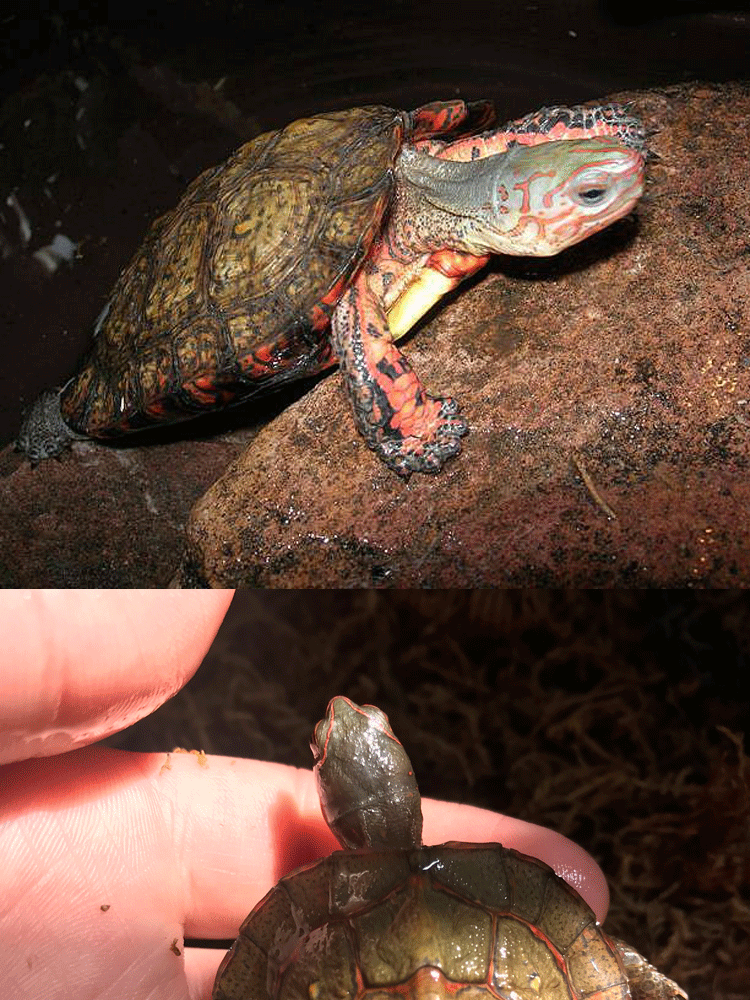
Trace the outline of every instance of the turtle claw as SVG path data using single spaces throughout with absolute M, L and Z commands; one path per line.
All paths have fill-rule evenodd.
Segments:
M 434 474 L 439 472 L 447 460 L 461 452 L 461 438 L 468 433 L 468 422 L 459 413 L 458 403 L 452 398 L 427 397 L 429 404 L 440 404 L 429 431 L 422 433 L 412 433 L 397 437 L 384 435 L 371 443 L 371 447 L 378 453 L 387 466 L 406 479 L 414 472 Z
M 29 460 L 32 466 L 36 466 L 39 462 L 52 458 L 59 458 L 64 451 L 70 448 L 74 440 L 79 440 L 82 436 L 72 431 L 64 421 L 60 409 L 60 390 L 47 390 L 41 394 L 24 415 L 15 445 L 17 450 L 23 453 Z

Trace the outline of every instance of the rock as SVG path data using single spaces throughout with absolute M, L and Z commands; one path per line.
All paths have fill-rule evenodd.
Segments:
M 4 541 L 0 562 L 0 587 L 149 587 L 167 585 L 182 551 L 186 516 L 198 496 L 219 476 L 239 450 L 251 435 L 238 433 L 207 440 L 182 440 L 142 447 L 107 447 L 91 442 L 78 443 L 58 461 L 52 459 L 34 468 L 9 446 L 0 455 L 0 535 Z
M 721 586 L 750 584 L 748 448 L 750 387 L 750 189 L 748 185 L 750 85 L 693 84 L 615 96 L 632 103 L 654 133 L 648 187 L 634 220 L 626 220 L 551 261 L 497 260 L 483 276 L 442 308 L 408 342 L 405 349 L 430 390 L 457 395 L 472 427 L 461 454 L 436 477 L 414 475 L 407 484 L 385 468 L 357 436 L 338 378 L 334 374 L 275 418 L 197 503 L 189 519 L 187 554 L 174 583 L 185 585 L 284 587 L 464 587 L 562 585 L 585 586 Z

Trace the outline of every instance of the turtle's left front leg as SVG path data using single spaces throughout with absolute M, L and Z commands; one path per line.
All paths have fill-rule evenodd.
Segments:
M 371 290 L 364 273 L 360 272 L 337 305 L 332 317 L 332 344 L 340 364 L 358 428 L 369 445 L 389 467 L 404 477 L 415 471 L 430 473 L 438 472 L 445 461 L 460 451 L 460 438 L 467 433 L 468 425 L 458 411 L 458 404 L 451 398 L 430 396 L 404 356 L 394 344 L 382 302 Z

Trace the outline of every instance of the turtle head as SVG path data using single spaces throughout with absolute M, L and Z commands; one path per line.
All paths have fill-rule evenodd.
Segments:
M 645 160 L 641 153 L 608 138 L 597 137 L 585 140 L 560 140 L 533 146 L 517 146 L 498 156 L 488 190 L 485 177 L 484 191 L 491 199 L 474 218 L 492 252 L 537 256 L 553 255 L 599 231 L 630 212 L 642 194 L 644 187 Z
M 514 144 L 505 152 L 468 162 L 450 161 L 408 149 L 401 154 L 400 167 L 402 179 L 416 191 L 434 232 L 439 230 L 443 245 L 474 254 L 497 253 L 548 257 L 608 226 L 631 211 L 644 191 L 645 153 L 606 136 L 587 139 L 549 141 L 536 145 Z
M 325 820 L 342 847 L 354 849 L 366 847 L 415 848 L 421 845 L 422 819 L 420 795 L 409 758 L 391 729 L 387 716 L 377 707 L 369 705 L 360 706 L 340 695 L 330 701 L 325 717 L 316 725 L 311 742 L 321 807 Z

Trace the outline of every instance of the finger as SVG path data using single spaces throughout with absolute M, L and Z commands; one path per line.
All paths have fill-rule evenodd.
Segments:
M 49 759 L 23 761 L 0 768 L 0 940 L 3 944 L 0 965 L 0 997 L 23 997 L 27 1000 L 115 1000 L 120 997 L 185 1000 L 184 965 L 174 942 L 182 943 L 182 895 L 170 837 L 169 809 L 154 784 L 154 763 L 147 755 L 121 753 L 94 746 Z
M 193 888 L 192 903 L 186 921 L 189 937 L 231 937 L 245 916 L 283 875 L 339 847 L 322 819 L 313 773 L 277 764 L 209 756 L 207 770 L 196 776 L 197 765 L 191 770 L 189 761 L 179 761 L 179 769 L 170 774 L 174 798 L 194 813 L 190 838 L 183 846 L 186 874 Z M 545 861 L 581 893 L 601 921 L 609 905 L 605 878 L 595 861 L 586 852 L 554 831 L 474 807 L 423 800 L 425 843 L 442 843 L 448 840 L 498 842 Z
M 186 948 L 184 954 L 186 979 L 189 987 L 189 994 L 190 1000 L 210 1000 L 218 967 L 225 954 L 224 949 L 212 948 Z
M 0 633 L 5 638 L 0 653 L 0 762 L 61 753 L 116 732 L 153 711 L 184 685 L 200 664 L 226 612 L 233 592 L 146 591 L 8 591 L 0 600 Z

